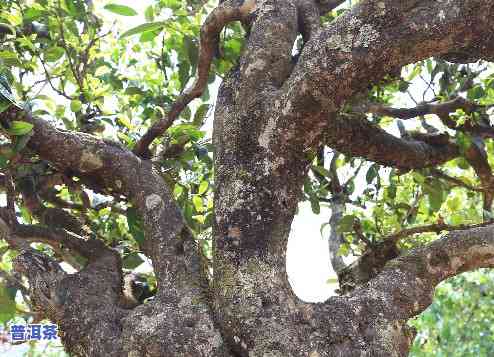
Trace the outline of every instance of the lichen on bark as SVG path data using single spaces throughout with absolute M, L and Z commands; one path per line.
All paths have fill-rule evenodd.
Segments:
M 7 212 L 0 211 L 2 235 L 23 249 L 15 262 L 15 270 L 28 278 L 33 300 L 40 312 L 60 325 L 65 348 L 74 356 L 395 356 L 406 356 L 415 335 L 406 322 L 430 305 L 436 284 L 466 270 L 494 266 L 494 226 L 488 226 L 454 233 L 400 257 L 394 249 L 372 257 L 374 272 L 365 271 L 347 293 L 317 304 L 308 304 L 295 297 L 286 274 L 286 244 L 311 162 L 310 153 L 325 144 L 341 152 L 402 169 L 424 168 L 448 161 L 460 153 L 458 146 L 448 140 L 440 143 L 394 137 L 361 116 L 344 113 L 345 105 L 366 91 L 367 87 L 407 64 L 432 56 L 446 56 L 454 50 L 456 59 L 469 50 L 479 58 L 493 58 L 492 43 L 481 45 L 494 19 L 494 3 L 489 0 L 414 1 L 364 0 L 325 26 L 320 25 L 319 14 L 342 1 L 282 0 L 229 1 L 223 2 L 205 24 L 203 38 L 207 52 L 211 52 L 210 35 L 217 35 L 229 20 L 246 20 L 251 28 L 238 65 L 224 78 L 217 97 L 213 138 L 215 149 L 215 184 L 212 277 L 196 240 L 188 229 L 168 184 L 145 156 L 149 142 L 170 123 L 161 120 L 133 152 L 117 144 L 90 136 L 61 130 L 17 107 L 0 114 L 2 125 L 17 120 L 31 123 L 34 129 L 27 147 L 54 167 L 95 185 L 93 190 L 124 198 L 136 208 L 144 224 L 145 236 L 141 249 L 152 261 L 157 280 L 157 294 L 154 300 L 130 309 L 121 305 L 122 271 L 120 256 L 98 239 L 88 239 L 58 231 L 46 232 L 27 227 L 15 230 Z M 75 274 L 66 274 L 55 261 L 19 243 L 23 239 L 27 242 L 43 240 L 57 247 L 68 245 L 87 259 L 87 264 Z M 292 48 L 299 34 L 305 39 L 300 55 L 293 57 Z M 198 96 L 202 85 L 184 94 L 187 100 Z M 209 70 L 211 57 L 203 57 Z

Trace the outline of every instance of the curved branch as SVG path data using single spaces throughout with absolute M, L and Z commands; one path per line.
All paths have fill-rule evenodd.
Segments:
M 439 165 L 458 156 L 460 151 L 456 145 L 445 138 L 444 143 L 436 143 L 429 139 L 429 142 L 418 140 L 398 138 L 388 133 L 383 129 L 367 120 L 365 116 L 355 116 L 337 116 L 328 120 L 326 130 L 324 134 L 324 143 L 328 146 L 348 155 L 362 157 L 370 161 L 376 162 L 386 166 L 390 166 L 405 169 L 415 169 Z M 428 140 L 425 137 L 421 139 Z
M 321 322 L 317 326 L 327 334 L 339 337 L 338 342 L 329 346 L 320 346 L 330 350 L 329 355 L 358 355 L 364 348 L 372 356 L 406 356 L 412 343 L 416 332 L 406 324 L 408 320 L 422 312 L 431 304 L 435 287 L 442 281 L 463 272 L 481 268 L 494 268 L 494 224 L 490 226 L 455 232 L 424 247 L 415 250 L 406 255 L 389 262 L 382 272 L 368 283 L 356 289 L 344 297 L 334 297 L 321 304 L 314 306 L 313 318 Z M 347 325 L 354 334 L 339 334 Z
M 487 189 L 482 188 L 484 187 L 479 187 L 473 186 L 456 177 L 451 176 L 445 173 L 438 169 L 430 169 L 430 173 L 434 176 L 438 178 L 442 179 L 448 182 L 454 187 L 462 187 L 468 190 L 479 192 L 483 192 Z
M 408 319 L 420 313 L 431 303 L 434 289 L 439 283 L 455 275 L 480 268 L 494 268 L 494 225 L 485 226 L 462 231 L 453 232 L 441 239 L 435 241 L 425 247 L 417 249 L 404 256 L 391 261 L 382 272 L 366 286 L 367 292 L 362 289 L 354 292 L 352 296 L 356 297 L 360 294 L 370 296 L 374 294 L 377 299 L 382 298 L 390 306 L 395 306 L 386 311 L 387 317 L 395 319 Z
M 404 238 L 417 234 L 430 232 L 439 233 L 446 231 L 466 231 L 488 226 L 493 224 L 493 220 L 477 224 L 468 225 L 464 224 L 458 225 L 451 225 L 440 223 L 407 228 L 383 238 L 383 240 L 367 251 L 353 263 L 338 273 L 341 293 L 346 293 L 362 285 L 375 278 L 385 267 L 388 262 L 400 256 L 400 252 L 397 247 L 397 243 Z
M 29 122 L 34 125 L 28 146 L 44 160 L 48 161 L 59 171 L 91 182 L 101 192 L 109 193 L 117 197 L 126 196 L 137 209 L 144 222 L 145 239 L 141 248 L 151 259 L 157 276 L 158 292 L 153 303 L 132 310 L 134 317 L 124 321 L 125 313 L 121 311 L 121 282 L 108 286 L 107 269 L 104 264 L 93 264 L 73 275 L 53 274 L 55 269 L 39 274 L 34 271 L 41 264 L 36 264 L 38 253 L 28 251 L 18 257 L 18 266 L 43 295 L 48 296 L 49 301 L 39 300 L 40 306 L 53 306 L 53 311 L 48 314 L 58 322 L 65 335 L 65 345 L 70 353 L 76 353 L 81 348 L 81 337 L 88 338 L 95 355 L 116 356 L 125 355 L 123 343 L 114 343 L 127 333 L 136 334 L 138 330 L 147 335 L 126 340 L 139 341 L 149 337 L 149 330 L 139 325 L 148 320 L 142 316 L 158 315 L 158 311 L 173 327 L 154 331 L 164 354 L 171 355 L 196 354 L 201 349 L 212 350 L 211 355 L 224 346 L 212 319 L 208 303 L 206 266 L 203 262 L 200 249 L 185 225 L 181 214 L 165 182 L 149 161 L 142 160 L 125 148 L 114 142 L 103 140 L 87 134 L 60 130 L 47 122 L 33 117 L 28 113 L 13 106 L 0 114 L 0 121 L 6 128 L 13 119 Z M 180 326 L 185 341 L 179 345 L 172 343 L 176 337 L 173 333 Z M 202 347 L 202 341 L 209 341 L 217 335 L 218 345 Z M 73 330 L 73 321 L 83 317 L 84 322 L 78 330 Z M 148 346 L 135 343 L 130 349 L 145 351 Z M 190 329 L 191 320 L 202 328 Z M 78 304 L 66 304 L 69 299 L 76 299 Z M 111 344 L 107 339 L 107 331 L 111 331 Z M 53 295 L 52 292 L 61 292 L 61 296 Z
M 23 120 L 34 124 L 33 134 L 28 145 L 44 159 L 50 162 L 61 172 L 66 172 L 83 179 L 91 180 L 100 192 L 104 192 L 117 196 L 123 195 L 130 198 L 131 202 L 135 205 L 143 219 L 146 236 L 142 249 L 153 261 L 160 287 L 167 292 L 177 292 L 174 288 L 177 282 L 173 280 L 173 276 L 180 276 L 184 274 L 190 274 L 192 280 L 204 281 L 200 272 L 202 267 L 198 266 L 200 256 L 191 237 L 183 233 L 186 229 L 180 212 L 173 199 L 172 195 L 164 181 L 149 162 L 141 160 L 131 152 L 116 143 L 99 139 L 87 134 L 59 130 L 46 121 L 32 117 L 27 113 L 12 106 L 9 110 L 0 114 L 0 119 L 6 126 L 12 120 Z M 198 263 L 191 265 L 191 260 Z M 177 274 L 169 274 L 172 270 Z
M 270 114 L 277 117 L 273 131 L 281 134 L 270 143 L 279 153 L 290 152 L 295 148 L 316 148 L 324 131 L 332 131 L 333 121 L 337 114 L 352 97 L 366 90 L 369 85 L 398 70 L 405 65 L 429 57 L 448 53 L 456 48 L 470 45 L 474 43 L 483 43 L 486 29 L 491 28 L 494 17 L 493 3 L 488 0 L 454 0 L 447 3 L 436 1 L 400 1 L 384 0 L 377 3 L 373 1 L 362 1 L 328 25 L 307 43 L 293 72 L 282 88 Z M 343 152 L 349 151 L 350 142 L 343 138 L 334 138 L 338 145 L 333 148 Z M 425 152 L 426 162 L 440 162 L 451 154 L 450 150 L 446 155 L 440 154 L 441 159 L 437 160 L 432 156 Z M 400 165 L 424 167 L 424 164 L 416 163 L 408 165 L 401 161 Z M 423 154 L 426 150 L 422 147 L 417 150 Z M 412 161 L 416 160 L 419 155 L 412 155 Z M 305 133 L 300 136 L 294 133 Z
M 358 109 L 365 112 L 381 115 L 389 116 L 401 119 L 409 119 L 428 114 L 436 114 L 446 126 L 453 130 L 457 130 L 474 134 L 473 142 L 464 154 L 469 163 L 473 167 L 483 186 L 484 206 L 484 211 L 490 213 L 494 196 L 492 188 L 494 177 L 483 146 L 482 138 L 494 136 L 494 128 L 488 123 L 477 123 L 472 120 L 467 121 L 465 124 L 459 126 L 448 114 L 462 108 L 467 113 L 472 113 L 480 108 L 485 107 L 469 101 L 461 97 L 457 97 L 451 100 L 441 103 L 423 103 L 413 108 L 391 108 L 378 104 L 368 103 L 363 105 Z M 446 176 L 451 182 L 452 178 Z
M 494 138 L 494 127 L 484 122 L 477 122 L 473 120 L 468 120 L 465 124 L 459 125 L 448 115 L 459 109 L 463 110 L 467 113 L 471 113 L 483 109 L 487 109 L 491 106 L 480 105 L 460 97 L 455 98 L 441 103 L 422 103 L 413 108 L 394 108 L 385 106 L 381 104 L 371 103 L 367 103 L 360 106 L 360 108 L 351 108 L 362 113 L 371 113 L 406 120 L 430 114 L 434 114 L 438 116 L 443 123 L 445 125 L 451 129 L 466 132 L 477 135 L 483 138 Z
M 28 242 L 39 242 L 47 244 L 51 246 L 56 250 L 68 249 L 78 253 L 90 262 L 96 262 L 103 256 L 112 256 L 115 261 L 112 265 L 116 267 L 120 264 L 116 262 L 120 259 L 116 251 L 109 248 L 99 239 L 84 238 L 65 230 L 45 227 L 37 225 L 17 225 L 11 230 L 13 235 Z
M 192 86 L 183 92 L 175 101 L 171 107 L 167 115 L 154 124 L 149 129 L 137 143 L 133 151 L 136 155 L 148 158 L 148 148 L 154 139 L 160 136 L 170 127 L 180 114 L 191 101 L 201 96 L 207 85 L 209 74 L 209 70 L 215 54 L 215 50 L 218 44 L 219 38 L 219 34 L 226 24 L 234 21 L 241 20 L 255 9 L 255 0 L 244 0 L 240 6 L 237 0 L 230 0 L 222 3 L 216 8 L 212 12 L 206 19 L 201 28 L 200 37 L 200 46 L 197 73 L 196 78 Z

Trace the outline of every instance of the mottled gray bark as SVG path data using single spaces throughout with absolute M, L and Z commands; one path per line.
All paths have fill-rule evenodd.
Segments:
M 331 120 L 323 135 L 323 143 L 349 156 L 360 157 L 384 165 L 404 169 L 418 169 L 442 164 L 458 156 L 459 152 L 458 146 L 447 138 L 440 143 L 436 143 L 433 136 L 420 140 L 412 138 L 399 138 L 390 134 L 383 129 L 367 120 L 365 115 L 354 114 L 350 115 L 338 115 Z
M 337 200 L 331 203 L 331 215 L 329 221 L 330 230 L 328 247 L 329 249 L 329 256 L 332 269 L 337 273 L 343 270 L 346 266 L 343 259 L 341 255 L 340 249 L 343 243 L 343 238 L 341 233 L 337 229 L 345 211 L 345 206 L 344 202 L 339 202 L 341 201 Z
M 330 204 L 331 214 L 328 222 L 330 230 L 328 240 L 329 255 L 331 267 L 334 271 L 337 274 L 344 269 L 346 265 L 340 253 L 340 249 L 344 243 L 343 234 L 337 230 L 338 228 L 346 208 L 346 202 L 348 199 L 345 189 L 341 184 L 340 179 L 338 175 L 336 162 L 340 153 L 334 152 L 332 159 L 331 159 L 329 171 L 330 175 L 330 181 L 329 186 L 332 197 Z
M 458 0 L 442 1 L 420 0 L 363 0 L 349 12 L 321 29 L 314 19 L 314 7 L 337 3 L 329 1 L 258 0 L 248 42 L 237 67 L 225 79 L 219 91 L 214 123 L 215 171 L 214 275 L 212 281 L 207 280 L 200 254 L 165 183 L 149 162 L 116 144 L 83 134 L 62 131 L 15 108 L 0 115 L 1 121 L 24 120 L 34 123 L 34 132 L 28 147 L 62 172 L 82 178 L 98 192 L 125 197 L 136 206 L 145 223 L 146 239 L 141 249 L 152 259 L 158 282 L 158 294 L 155 301 L 127 310 L 121 303 L 121 270 L 119 257 L 107 249 L 94 250 L 93 243 L 81 237 L 54 236 L 43 232 L 21 231 L 2 223 L 3 234 L 19 239 L 47 240 L 55 244 L 64 238 L 78 244 L 73 248 L 88 256 L 88 265 L 77 274 L 67 275 L 47 256 L 26 249 L 16 260 L 15 269 L 29 278 L 32 299 L 42 313 L 60 325 L 66 350 L 77 356 L 406 356 L 414 335 L 405 322 L 430 305 L 435 285 L 444 279 L 467 270 L 494 266 L 494 230 L 492 226 L 456 233 L 389 262 L 378 275 L 346 295 L 318 304 L 306 304 L 296 298 L 288 284 L 285 267 L 286 243 L 309 164 L 306 153 L 325 141 L 340 151 L 400 167 L 421 167 L 445 161 L 457 155 L 457 147 L 447 142 L 433 146 L 425 142 L 396 139 L 363 122 L 343 121 L 339 113 L 345 104 L 371 84 L 407 64 L 431 56 L 474 47 L 478 57 L 489 57 L 489 48 L 481 45 L 494 20 L 494 2 L 490 0 Z M 294 41 L 302 31 L 307 39 L 299 59 L 294 63 L 291 53 Z

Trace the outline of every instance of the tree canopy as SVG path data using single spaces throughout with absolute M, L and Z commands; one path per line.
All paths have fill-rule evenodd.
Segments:
M 59 324 L 67 351 L 76 356 L 98 356 L 106 350 L 130 355 L 258 356 L 261 350 L 276 356 L 297 355 L 287 341 L 300 344 L 300 355 L 331 356 L 356 348 L 359 333 L 370 351 L 383 354 L 389 340 L 399 355 L 407 353 L 415 332 L 406 322 L 430 306 L 435 285 L 464 271 L 493 266 L 494 134 L 494 81 L 492 24 L 494 3 L 488 0 L 449 1 L 353 1 L 240 1 L 158 0 L 134 7 L 111 1 L 55 0 L 5 0 L 0 3 L 0 186 L 4 193 L 0 210 L 0 322 L 6 326 L 14 321 L 37 322 L 47 318 Z M 411 355 L 490 355 L 494 352 L 489 316 L 492 310 L 491 271 L 482 271 L 459 277 L 437 289 L 437 303 L 412 324 L 419 329 Z M 338 276 L 340 295 L 312 308 L 289 294 L 278 298 L 275 292 L 289 289 L 284 268 L 285 252 L 291 222 L 300 201 L 309 201 L 315 215 L 328 206 L 332 213 L 320 233 L 328 238 L 331 264 Z M 128 334 L 145 335 L 144 320 L 158 314 L 157 329 L 181 331 L 139 346 Z M 352 339 L 332 329 L 360 319 L 360 310 L 368 314 L 362 326 L 377 324 L 376 331 L 399 330 L 391 336 L 356 327 Z M 251 321 L 271 321 L 272 337 Z M 154 271 L 136 273 L 136 268 L 151 261 Z M 74 318 L 86 321 L 80 329 L 70 323 Z M 351 265 L 344 263 L 346 255 L 356 258 Z M 286 326 L 303 325 L 296 333 Z M 331 338 L 335 349 L 324 350 Z M 175 338 L 176 346 L 163 348 Z

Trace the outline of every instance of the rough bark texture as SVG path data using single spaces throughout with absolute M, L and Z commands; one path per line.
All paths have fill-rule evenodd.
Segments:
M 324 143 L 344 153 L 404 169 L 432 166 L 458 156 L 458 148 L 450 142 L 433 143 L 395 138 L 360 117 L 347 117 L 342 112 L 343 106 L 373 83 L 409 63 L 433 56 L 470 52 L 478 58 L 492 58 L 493 47 L 484 34 L 493 31 L 494 1 L 488 0 L 365 0 L 327 26 L 321 27 L 318 16 L 342 1 L 257 0 L 249 37 L 238 66 L 224 80 L 219 91 L 214 122 L 215 172 L 214 277 L 208 282 L 200 254 L 163 179 L 153 170 L 152 163 L 117 145 L 88 135 L 63 131 L 16 108 L 0 115 L 3 123 L 20 119 L 34 123 L 34 132 L 28 147 L 67 175 L 80 177 L 97 191 L 127 198 L 138 210 L 146 226 L 146 239 L 141 250 L 152 259 L 158 282 L 158 295 L 154 301 L 126 310 L 121 302 L 122 277 L 119 256 L 89 239 L 52 234 L 27 227 L 10 228 L 3 224 L 3 233 L 17 239 L 47 240 L 55 244 L 64 239 L 73 242 L 75 250 L 88 257 L 88 264 L 77 274 L 67 275 L 48 257 L 27 249 L 16 259 L 15 269 L 28 277 L 32 299 L 41 312 L 60 325 L 64 346 L 74 356 L 406 356 L 415 334 L 405 323 L 429 306 L 435 286 L 446 278 L 471 269 L 494 266 L 494 226 L 457 232 L 388 263 L 377 276 L 347 294 L 319 304 L 306 304 L 295 297 L 286 277 L 285 256 L 287 239 L 310 162 L 306 154 Z M 306 41 L 298 59 L 292 59 L 293 43 L 301 33 Z

